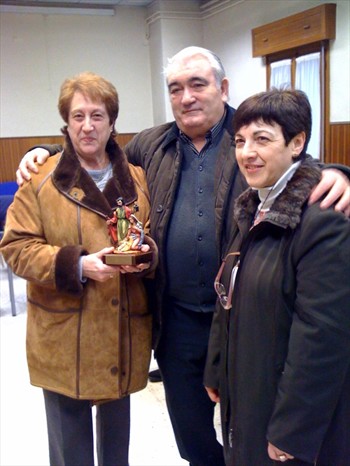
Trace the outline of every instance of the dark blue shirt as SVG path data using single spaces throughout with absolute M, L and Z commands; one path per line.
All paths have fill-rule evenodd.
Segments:
M 215 200 L 214 187 L 214 177 L 217 154 L 223 131 L 224 114 L 223 118 L 207 133 L 205 146 L 199 153 L 189 138 L 181 132 L 179 138 L 182 157 L 181 175 L 176 196 L 174 207 L 168 230 L 166 253 L 167 257 L 168 295 L 172 300 L 186 309 L 201 312 L 212 312 L 215 306 L 216 296 L 213 285 L 218 266 L 217 250 L 215 239 L 215 225 L 214 204 Z

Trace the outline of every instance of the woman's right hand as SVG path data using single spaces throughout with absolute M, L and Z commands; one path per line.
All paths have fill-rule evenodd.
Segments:
M 205 388 L 210 399 L 215 403 L 219 403 L 220 401 L 219 390 L 217 389 L 212 388 L 208 387 L 205 387 Z
M 82 274 L 83 278 L 88 278 L 96 281 L 103 282 L 114 278 L 117 272 L 121 270 L 119 266 L 113 266 L 104 264 L 103 259 L 103 255 L 113 253 L 114 247 L 109 247 L 101 249 L 99 252 L 83 256 L 82 261 Z
M 269 442 L 268 443 L 268 454 L 271 459 L 275 461 L 285 462 L 285 461 L 293 459 L 295 457 L 281 450 Z
M 50 154 L 46 149 L 40 147 L 31 150 L 26 153 L 21 160 L 18 168 L 16 172 L 16 180 L 18 185 L 21 186 L 25 180 L 29 181 L 31 178 L 30 172 L 38 173 L 38 169 L 36 163 L 40 165 L 44 164 Z

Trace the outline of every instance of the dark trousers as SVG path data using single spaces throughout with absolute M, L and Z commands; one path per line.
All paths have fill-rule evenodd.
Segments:
M 50 466 L 94 466 L 94 450 L 92 408 L 91 402 L 87 400 L 77 400 L 43 389 L 45 402 L 49 442 Z M 128 460 L 130 425 L 130 396 L 122 399 L 103 403 L 96 406 L 96 438 L 98 462 L 99 466 L 128 466 Z
M 209 399 L 203 384 L 203 377 L 208 345 L 209 333 L 213 314 L 208 314 L 185 310 L 175 305 L 170 305 L 165 311 L 166 316 L 160 345 L 156 353 L 156 358 L 161 372 L 165 390 L 167 405 L 177 444 L 181 457 L 190 462 L 191 466 L 224 466 L 223 448 L 217 440 L 213 421 L 215 404 Z

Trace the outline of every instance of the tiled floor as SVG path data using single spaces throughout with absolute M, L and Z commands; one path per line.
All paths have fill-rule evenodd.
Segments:
M 1 344 L 0 389 L 0 466 L 49 466 L 44 405 L 41 389 L 30 386 L 26 362 L 25 349 L 26 302 L 25 293 L 25 281 L 15 276 L 14 278 L 17 313 L 17 317 L 12 317 L 9 297 L 7 275 L 3 266 L 0 262 L 0 340 Z M 131 421 L 130 466 L 180 466 L 189 464 L 180 457 L 176 446 L 165 403 L 163 383 L 149 383 L 145 390 L 131 396 Z M 216 413 L 216 424 L 219 429 L 218 413 Z M 151 369 L 156 368 L 156 363 L 152 360 Z

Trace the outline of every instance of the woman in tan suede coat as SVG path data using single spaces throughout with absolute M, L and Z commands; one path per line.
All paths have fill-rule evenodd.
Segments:
M 114 124 L 119 111 L 118 95 L 111 83 L 91 73 L 84 73 L 63 83 L 59 100 L 59 111 L 67 125 L 62 130 L 65 136 L 65 146 L 63 152 L 54 156 L 18 192 L 9 210 L 1 251 L 14 272 L 28 281 L 27 356 L 31 383 L 44 389 L 50 448 L 50 464 L 57 466 L 94 465 L 91 405 L 97 402 L 97 449 L 100 465 L 128 465 L 129 421 L 129 394 L 146 387 L 151 350 L 151 315 L 148 309 L 143 277 L 156 265 L 156 246 L 148 236 L 149 197 L 143 170 L 128 163 L 124 154 L 115 141 Z M 154 252 L 154 263 L 123 267 L 104 265 L 103 254 L 113 252 L 105 219 L 112 215 L 120 196 L 131 210 L 137 204 L 137 217 L 145 226 L 145 241 Z

